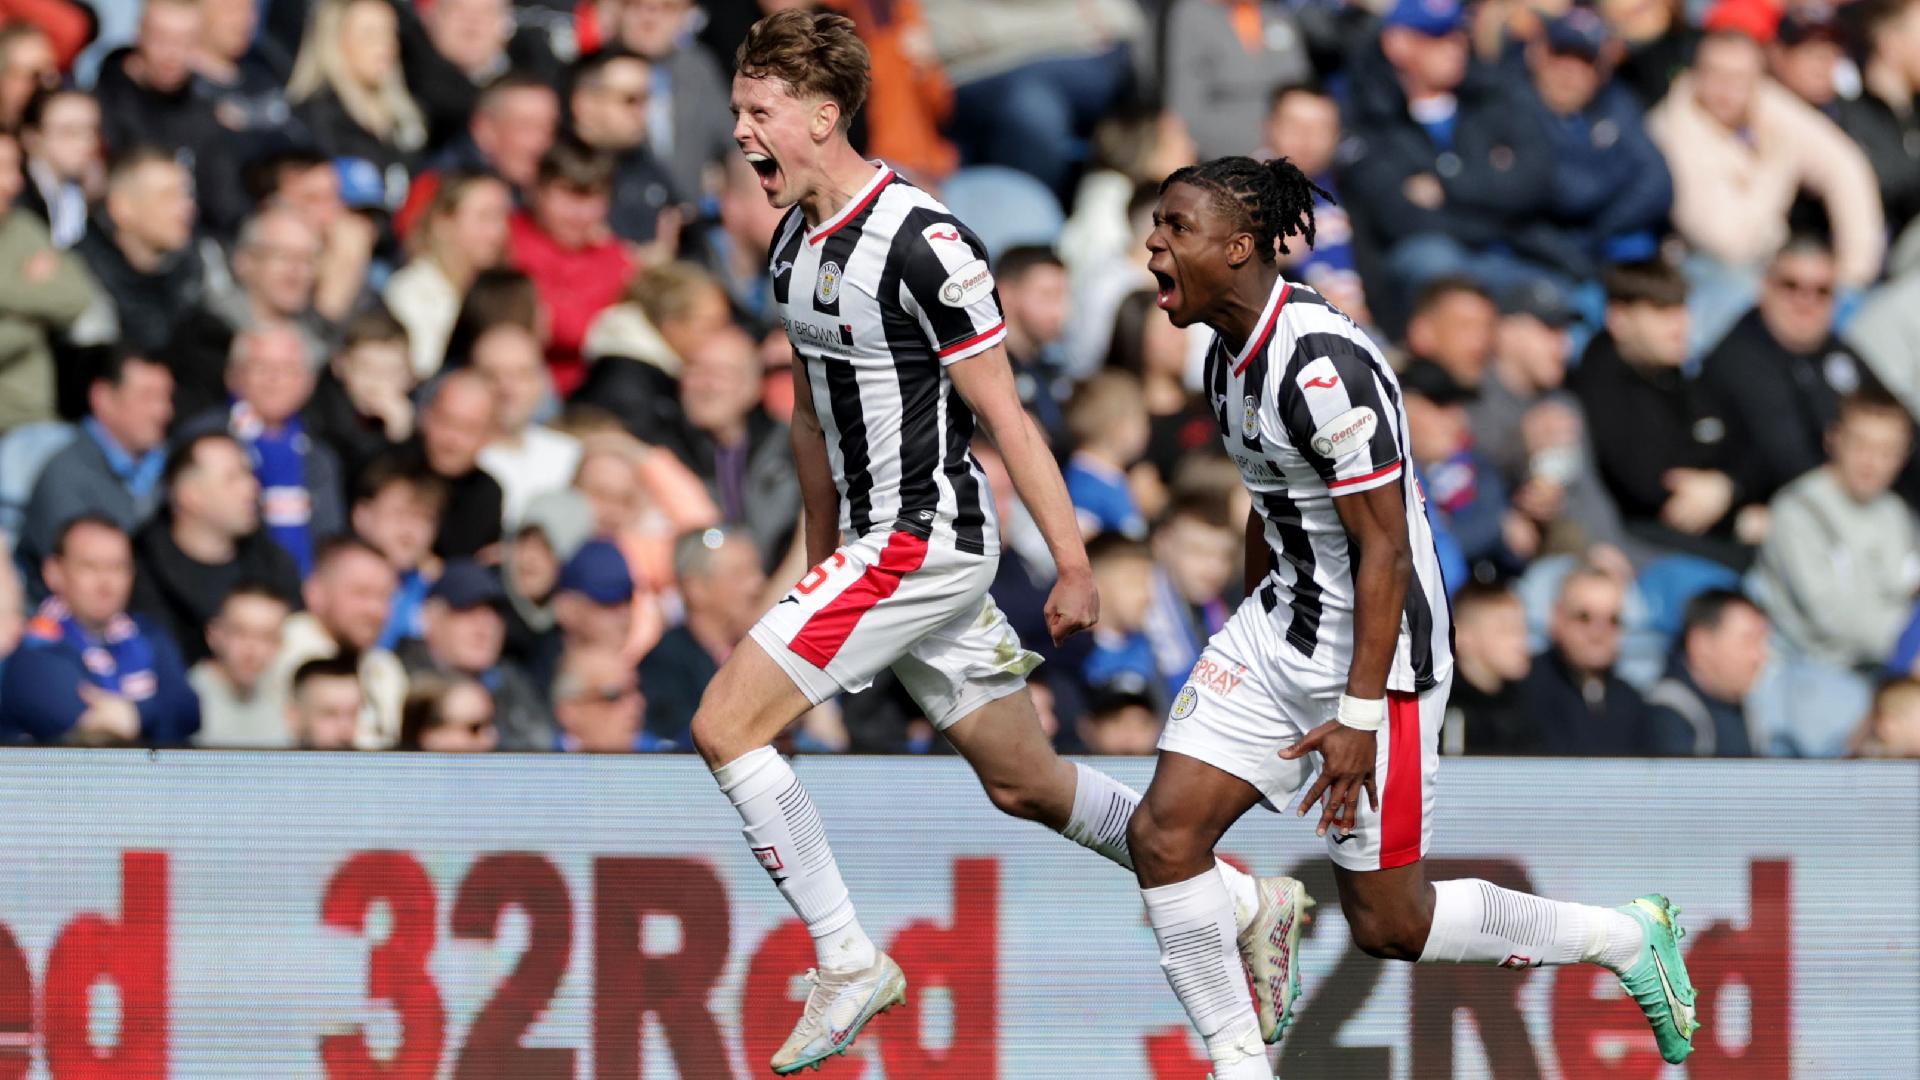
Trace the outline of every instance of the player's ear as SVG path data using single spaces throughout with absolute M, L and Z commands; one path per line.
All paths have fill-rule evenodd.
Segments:
M 1233 234 L 1227 241 L 1225 251 L 1228 264 L 1232 269 L 1237 269 L 1244 265 L 1255 254 L 1255 245 L 1253 235 L 1244 231 Z
M 814 108 L 810 128 L 811 137 L 817 142 L 825 141 L 839 124 L 841 113 L 841 106 L 830 98 L 822 98 Z

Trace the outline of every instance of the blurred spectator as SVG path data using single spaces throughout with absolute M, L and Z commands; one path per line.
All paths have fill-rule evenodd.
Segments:
M 1065 357 L 1061 344 L 1067 323 L 1069 283 L 1064 264 L 1049 248 L 1031 245 L 1012 248 L 1000 255 L 993 268 L 1007 327 L 1006 347 L 1021 401 L 1049 435 L 1057 441 L 1065 428 L 1061 408 L 1073 390 L 1065 371 Z
M 761 363 L 756 343 L 743 331 L 730 327 L 692 347 L 680 378 L 681 421 L 662 443 L 703 482 L 723 521 L 744 526 L 764 567 L 774 567 L 789 548 L 802 505 L 788 427 L 772 418 L 760 404 Z
M 953 91 L 936 51 L 921 3 L 916 0 L 832 0 L 826 6 L 855 20 L 856 30 L 869 49 L 873 79 L 869 98 L 860 115 L 866 126 L 865 150 L 872 158 L 883 159 L 919 184 L 937 184 L 953 173 L 958 163 L 958 149 L 942 134 L 953 113 Z M 751 8 L 750 17 L 778 9 L 780 2 Z M 722 50 L 715 46 L 719 59 L 731 66 L 734 46 Z M 711 28 L 719 5 L 705 4 Z
M 75 323 L 92 300 L 92 288 L 79 261 L 58 249 L 40 218 L 14 205 L 22 186 L 19 144 L 12 135 L 0 128 L 0 279 L 8 283 L 0 292 L 0 434 L 22 424 L 56 419 L 55 366 L 49 336 Z
M 527 670 L 532 671 L 542 641 L 555 627 L 552 604 L 561 568 L 594 533 L 593 512 L 583 496 L 571 489 L 537 499 L 531 504 L 518 530 L 506 540 L 502 562 L 502 580 L 508 597 L 506 655 Z
M 1102 117 L 1092 133 L 1091 159 L 1071 202 L 1072 212 L 1060 234 L 1056 249 L 1078 287 L 1090 273 L 1108 263 L 1135 255 L 1136 231 L 1129 210 L 1137 188 L 1157 185 L 1174 171 L 1196 161 L 1197 151 L 1185 125 L 1174 111 L 1148 108 L 1119 108 Z
M 19 647 L 8 660 L 0 687 L 0 738 L 48 743 L 75 742 L 92 745 L 139 743 L 167 745 L 183 742 L 199 727 L 199 705 L 173 641 L 142 618 L 126 613 L 135 571 L 128 535 L 112 519 L 90 514 L 70 520 L 57 534 L 41 570 L 49 595 L 29 622 Z
M 1484 374 L 1475 385 L 1476 397 L 1468 406 L 1476 445 L 1510 481 L 1525 474 L 1528 453 L 1521 429 L 1527 412 L 1547 399 L 1570 400 L 1563 390 L 1571 345 L 1569 327 L 1575 319 L 1571 310 L 1551 288 L 1524 288 L 1501 295 L 1497 318 L 1487 339 L 1486 364 L 1464 362 L 1442 363 L 1459 378 L 1458 370 L 1478 366 Z M 1479 339 L 1477 316 L 1468 337 Z M 1452 349 L 1435 348 L 1436 355 L 1452 356 Z M 1464 351 L 1470 357 L 1477 354 L 1477 348 Z M 1415 327 L 1425 323 L 1416 315 Z
M 525 72 L 509 72 L 490 82 L 480 93 L 465 134 L 453 142 L 437 163 L 440 170 L 497 174 L 511 186 L 516 203 L 531 198 L 540 161 L 553 145 L 560 121 L 560 103 L 554 88 L 542 79 Z
M 407 330 L 382 306 L 375 305 L 349 321 L 326 369 L 320 372 L 308 410 L 311 437 L 322 439 L 336 451 L 346 477 L 357 476 L 370 460 L 412 437 L 416 413 L 410 396 L 415 382 L 410 360 Z
M 1920 682 L 1912 678 L 1898 678 L 1883 684 L 1875 694 L 1872 705 L 1855 735 L 1850 750 L 1851 756 L 1869 758 L 1920 759 Z
M 554 748 L 570 752 L 615 753 L 665 751 L 677 748 L 645 728 L 646 699 L 642 696 L 636 671 L 615 649 L 583 644 L 569 647 L 560 661 L 553 682 L 551 700 L 561 731 Z
M 171 154 L 182 153 L 182 164 L 192 170 L 200 157 L 220 154 L 219 131 L 208 99 L 195 92 L 192 62 L 201 45 L 204 30 L 199 0 L 151 0 L 141 6 L 138 33 L 133 46 L 115 51 L 103 61 L 93 90 L 101 108 L 106 147 L 116 157 L 142 145 L 158 146 Z
M 450 562 L 434 585 L 425 607 L 423 635 L 403 643 L 397 652 L 417 685 L 421 674 L 476 681 L 491 699 L 490 722 L 501 750 L 551 750 L 557 732 L 546 701 L 524 670 L 502 658 L 506 629 L 503 611 L 508 599 L 496 573 L 467 559 Z
M 1274 91 L 1265 118 L 1263 156 L 1292 160 L 1317 186 L 1337 199 L 1339 192 L 1333 166 L 1343 137 L 1339 104 L 1329 92 L 1313 83 L 1287 84 Z M 1312 245 L 1289 245 L 1287 276 L 1309 285 L 1361 325 L 1371 324 L 1372 317 L 1355 261 L 1353 223 L 1346 207 L 1317 193 L 1314 197 L 1315 237 Z
M 785 211 L 768 203 L 755 172 L 742 155 L 730 155 L 724 162 L 723 182 L 718 199 L 719 226 L 705 228 L 694 245 L 682 244 L 690 258 L 697 257 L 707 270 L 721 282 L 732 305 L 757 330 L 771 327 L 783 342 L 768 272 L 770 245 Z M 591 331 L 587 352 L 593 354 Z
M 512 195 L 504 181 L 490 174 L 458 171 L 442 174 L 432 199 L 410 238 L 412 258 L 390 277 L 382 294 L 390 310 L 407 328 L 414 377 L 428 379 L 441 367 L 462 297 L 480 272 L 500 264 L 505 257 Z
M 213 265 L 194 243 L 195 203 L 189 174 L 165 150 L 136 147 L 116 159 L 108 175 L 104 202 L 75 248 L 102 294 L 100 311 L 83 317 L 84 331 L 76 326 L 75 337 L 85 343 L 114 341 L 151 356 L 172 340 L 175 330 L 206 300 Z M 177 0 L 162 0 L 153 8 L 165 10 Z
M 552 688 L 563 654 L 583 649 L 608 650 L 623 654 L 633 631 L 636 588 L 625 559 L 618 547 L 604 539 L 592 539 L 581 545 L 560 569 L 552 600 L 554 627 L 539 644 L 531 670 L 537 684 Z
M 611 543 L 618 550 L 637 589 L 628 647 L 636 661 L 657 641 L 664 627 L 664 617 L 655 595 L 673 587 L 672 545 L 684 530 L 720 524 L 719 513 L 707 496 L 704 485 L 669 453 L 639 445 L 621 432 L 593 433 L 583 437 L 583 457 L 573 485 L 591 507 L 595 535 Z
M 1408 420 L 1410 449 L 1430 507 L 1438 515 L 1470 566 L 1494 573 L 1517 573 L 1538 550 L 1542 539 L 1537 523 L 1509 505 L 1507 491 L 1498 471 L 1476 447 L 1466 405 L 1473 395 L 1444 369 L 1432 362 L 1416 361 L 1400 376 L 1403 404 Z
M 25 186 L 17 197 L 19 208 L 42 220 L 57 247 L 68 250 L 78 243 L 87 230 L 90 203 L 104 192 L 105 172 L 100 140 L 101 118 L 99 106 L 92 96 L 77 90 L 65 89 L 38 93 L 28 101 L 18 132 L 25 159 Z
M 1743 702 L 1758 682 L 1768 658 L 1769 623 L 1764 613 L 1750 600 L 1736 591 L 1710 590 L 1695 596 L 1688 604 L 1678 642 L 1664 678 L 1648 692 L 1650 752 L 1669 756 L 1748 757 L 1766 752 L 1766 738 L 1746 713 Z
M 1136 186 L 1125 210 L 1131 232 L 1114 256 L 1074 264 L 1068 326 L 1065 347 L 1069 375 L 1084 379 L 1097 371 L 1107 356 L 1113 337 L 1117 311 L 1128 294 L 1157 288 L 1155 279 L 1147 269 L 1146 238 L 1153 228 L 1152 215 L 1158 200 L 1158 183 L 1143 183 Z
M 80 434 L 44 465 L 27 505 L 19 548 L 20 560 L 31 576 L 68 522 L 84 514 L 102 515 L 129 532 L 139 529 L 161 501 L 160 481 L 165 461 L 164 441 L 171 414 L 172 377 L 165 366 L 128 351 L 112 353 L 88 386 L 89 414 L 80 424 Z
M 303 217 L 289 209 L 269 208 L 251 217 L 242 228 L 231 260 L 238 292 L 209 294 L 203 307 L 181 322 L 164 353 L 175 376 L 175 415 L 187 420 L 228 403 L 231 389 L 229 370 L 238 331 L 281 325 L 297 332 L 305 358 L 326 356 L 331 327 L 312 308 L 315 272 L 320 253 L 320 239 Z
M 1244 566 L 1244 529 L 1228 518 L 1223 503 L 1203 497 L 1187 496 L 1174 503 L 1155 523 L 1150 543 L 1155 562 L 1150 603 L 1142 625 L 1155 654 L 1165 699 L 1171 701 L 1189 674 L 1210 637 L 1224 626 L 1231 609 L 1226 600 L 1228 589 Z
M 1397 0 L 1378 39 L 1361 47 L 1348 67 L 1351 95 L 1339 164 L 1340 186 L 1363 243 L 1378 247 L 1403 298 L 1437 277 L 1465 273 L 1496 291 L 1540 278 L 1541 270 L 1513 254 L 1507 240 L 1511 230 L 1545 210 L 1553 191 L 1553 149 L 1539 123 L 1493 73 L 1471 69 L 1463 12 L 1456 0 Z M 1378 316 L 1381 297 L 1371 296 Z
M 1430 281 L 1415 295 L 1406 329 L 1406 349 L 1414 361 L 1427 361 L 1441 369 L 1469 395 L 1479 393 L 1495 347 L 1498 311 L 1490 293 L 1470 276 L 1443 276 Z
M 1845 324 L 1843 339 L 1870 368 L 1874 379 L 1901 401 L 1912 415 L 1920 415 L 1920 243 L 1905 243 L 1895 250 L 1888 279 L 1868 294 L 1854 315 Z
M 530 209 L 516 214 L 510 221 L 510 247 L 513 263 L 533 279 L 551 326 L 547 354 L 555 390 L 563 397 L 570 395 L 585 375 L 582 351 L 592 319 L 619 299 L 633 265 L 632 252 L 609 231 L 608 218 L 614 174 L 613 159 L 572 139 L 558 142 L 542 159 Z
M 1155 698 L 1143 692 L 1120 690 L 1096 690 L 1091 696 L 1087 710 L 1077 725 L 1076 731 L 1087 753 L 1097 755 L 1147 756 L 1155 753 L 1162 728 L 1162 711 Z
M 286 706 L 286 723 L 295 748 L 303 750 L 348 751 L 358 748 L 356 734 L 367 696 L 358 671 L 350 657 L 327 656 L 306 660 L 292 674 Z
M 1269 108 L 1275 87 L 1302 82 L 1313 74 L 1306 42 L 1291 4 L 1230 0 L 1172 0 L 1161 22 L 1160 63 L 1168 106 L 1179 115 L 1193 136 L 1200 160 L 1253 152 L 1253 138 Z
M 247 451 L 260 486 L 261 518 L 268 535 L 291 555 L 303 578 L 311 571 L 316 544 L 345 530 L 344 483 L 340 463 L 330 446 L 308 435 L 302 412 L 312 394 L 315 378 L 306 340 L 288 324 L 274 323 L 240 331 L 233 339 L 227 380 L 234 399 L 232 406 L 187 422 L 182 431 L 227 430 Z
M 1549 626 L 1550 648 L 1535 658 L 1523 686 L 1522 699 L 1532 730 L 1506 747 L 1510 752 L 1587 756 L 1633 756 L 1650 752 L 1646 706 L 1640 694 L 1613 672 L 1620 655 L 1622 619 L 1625 596 L 1621 582 L 1605 570 L 1583 565 L 1564 578 Z
M 674 743 L 687 745 L 690 722 L 708 683 L 762 613 L 765 583 L 758 553 L 747 533 L 724 529 L 707 529 L 686 533 L 674 544 L 675 578 L 686 613 L 685 622 L 667 630 L 638 666 L 641 680 L 648 689 L 648 730 Z
M 1136 481 L 1136 491 L 1169 485 L 1182 462 L 1197 452 L 1214 452 L 1219 444 L 1218 423 L 1209 407 L 1185 385 L 1189 338 L 1187 332 L 1173 326 L 1165 314 L 1158 309 L 1155 290 L 1149 289 L 1130 294 L 1121 304 L 1114 323 L 1113 340 L 1105 367 L 1132 375 L 1140 381 L 1149 432 L 1143 461 L 1153 469 L 1158 485 Z
M 400 454 L 388 453 L 372 459 L 357 477 L 351 516 L 352 532 L 381 554 L 396 575 L 396 585 L 378 641 L 380 648 L 392 650 L 402 641 L 423 633 L 422 608 L 439 569 L 431 549 L 447 500 L 447 488 L 442 479 Z
M 399 62 L 398 24 L 394 9 L 386 0 L 315 0 L 287 88 L 288 96 L 323 151 L 333 156 L 363 159 L 380 170 L 387 190 L 386 207 L 397 208 L 406 196 L 406 169 L 414 165 L 427 137 L 425 116 L 408 89 Z
M 649 141 L 656 158 L 667 167 L 675 193 L 693 200 L 708 191 L 707 171 L 738 150 L 733 141 L 727 77 L 709 52 L 693 38 L 698 11 L 693 0 L 601 0 L 580 6 L 582 23 L 591 18 L 592 27 L 580 27 L 580 47 L 583 55 L 612 44 L 649 61 L 652 71 L 646 123 Z
M 1835 102 L 1832 111 L 1842 130 L 1862 149 L 1876 176 L 1889 234 L 1897 237 L 1920 212 L 1920 117 L 1916 117 L 1915 100 L 1920 94 L 1920 11 L 1911 0 L 1870 0 L 1855 7 L 1861 57 L 1861 91 L 1857 96 Z
M 1102 604 L 1102 618 L 1092 634 L 1093 646 L 1080 671 L 1085 685 L 1096 691 L 1103 688 L 1147 694 L 1161 699 L 1164 679 L 1146 629 L 1150 615 L 1155 567 L 1152 552 L 1147 543 L 1117 534 L 1097 535 L 1087 547 Z
M 1575 7 L 1547 21 L 1542 37 L 1526 47 L 1526 62 L 1531 75 L 1529 99 L 1550 141 L 1554 164 L 1551 194 L 1539 219 L 1516 236 L 1516 244 L 1571 278 L 1591 278 L 1603 264 L 1644 259 L 1654 254 L 1674 193 L 1664 158 L 1647 133 L 1640 106 L 1623 86 L 1609 83 L 1612 41 L 1601 18 L 1590 9 Z
M 1085 156 L 1079 145 L 1102 116 L 1123 98 L 1131 83 L 1133 47 L 1146 29 L 1139 5 L 1120 0 L 926 0 L 925 9 L 936 47 L 955 89 L 955 112 L 951 128 L 965 164 L 1009 165 L 1038 179 L 1064 198 L 1073 165 Z
M 322 543 L 302 592 L 305 610 L 286 619 L 282 644 L 270 670 L 267 686 L 283 695 L 292 684 L 293 673 L 311 659 L 339 656 L 356 665 L 365 696 L 353 738 L 357 748 L 385 749 L 397 739 L 400 709 L 407 690 L 406 671 L 392 652 L 377 647 L 378 637 L 386 621 L 396 583 L 395 574 L 382 555 L 364 541 L 344 535 Z
M 39 92 L 56 88 L 59 84 L 60 74 L 53 44 L 45 32 L 31 22 L 8 20 L 0 29 L 0 130 L 12 131 L 17 129 L 32 97 Z
M 701 342 L 725 330 L 732 322 L 727 293 L 718 279 L 695 263 L 679 261 L 641 268 L 628 282 L 619 302 L 601 312 L 590 327 L 585 345 L 586 355 L 595 360 L 588 378 L 573 400 L 598 405 L 624 420 L 629 430 L 644 441 L 656 441 L 662 437 L 657 425 L 673 420 L 672 410 L 663 410 L 650 398 L 670 397 L 687 355 Z
M 496 749 L 500 744 L 495 701 L 479 681 L 469 678 L 443 679 L 429 675 L 416 675 L 403 708 L 401 733 L 397 749 L 434 752 L 485 753 Z
M 1660 262 L 1617 267 L 1606 278 L 1608 301 L 1605 330 L 1592 340 L 1567 383 L 1587 415 L 1600 420 L 1589 428 L 1598 469 L 1630 535 L 1657 548 L 1691 552 L 1741 569 L 1752 556 L 1735 525 L 1751 502 L 1739 477 L 1748 466 L 1728 439 L 1729 427 L 1706 388 L 1683 373 L 1688 337 L 1687 284 L 1678 271 Z M 1745 535 L 1755 534 L 1750 519 Z
M 269 152 L 248 163 L 243 178 L 252 206 L 285 207 L 301 217 L 319 240 L 319 254 L 313 266 L 312 309 L 331 326 L 343 322 L 371 298 L 368 285 L 383 227 L 377 212 L 386 206 L 377 173 L 369 163 L 355 159 L 330 160 L 312 149 L 286 149 Z
M 1616 67 L 1615 78 L 1635 95 L 1643 108 L 1650 108 L 1664 97 L 1673 81 L 1685 68 L 1700 35 L 1687 18 L 1687 6 L 1680 0 L 1601 0 L 1596 6 L 1614 36 L 1620 41 L 1624 51 Z
M 1847 731 L 1831 721 L 1848 723 L 1864 709 L 1870 687 L 1864 672 L 1878 670 L 1889 656 L 1906 622 L 1920 578 L 1920 536 L 1909 508 L 1888 490 L 1912 451 L 1912 421 L 1898 403 L 1885 394 L 1868 391 L 1843 399 L 1828 441 L 1833 461 L 1786 486 L 1772 502 L 1770 530 L 1754 571 L 1756 595 L 1776 625 L 1784 670 L 1787 717 L 1793 728 L 1783 734 L 1793 753 L 1830 757 L 1843 751 Z
M 1836 240 L 1840 282 L 1851 287 L 1865 286 L 1877 276 L 1886 244 L 1878 189 L 1864 154 L 1829 120 L 1765 77 L 1761 45 L 1741 31 L 1722 31 L 1702 39 L 1689 71 L 1676 80 L 1670 95 L 1648 115 L 1648 129 L 1666 157 L 1674 182 L 1673 226 L 1698 255 L 1690 272 L 1703 294 L 1694 300 L 1702 323 L 1695 332 L 1708 343 L 1752 297 L 1752 279 L 1788 237 L 1790 206 L 1803 188 L 1822 200 Z
M 251 204 L 242 181 L 251 161 L 291 142 L 308 142 L 301 124 L 295 120 L 284 89 L 291 61 L 271 40 L 256 37 L 261 7 L 250 0 L 199 0 L 199 29 L 189 61 L 193 73 L 188 90 L 212 121 L 207 127 L 209 140 L 194 163 L 203 216 L 223 237 L 227 237 Z
M 573 70 L 568 110 L 573 135 L 590 148 L 613 157 L 614 171 L 608 223 L 615 235 L 630 242 L 647 243 L 678 228 L 677 209 L 664 230 L 662 215 L 679 201 L 666 170 L 647 143 L 647 108 L 652 79 L 651 65 L 639 57 L 616 51 L 604 51 L 580 59 Z
M 216 614 L 205 624 L 205 642 L 210 654 L 191 668 L 187 676 L 201 703 L 201 725 L 193 740 L 196 746 L 229 749 L 261 749 L 286 747 L 290 743 L 285 702 L 265 676 L 281 646 L 283 627 L 291 609 L 276 587 L 260 582 L 241 581 L 221 597 Z
M 1838 94 L 1841 64 L 1847 57 L 1834 9 L 1823 0 L 1811 0 L 1788 7 L 1781 16 L 1773 40 L 1768 46 L 1768 70 L 1774 79 L 1816 110 L 1836 121 L 1856 142 L 1864 142 L 1850 126 L 1845 114 L 1853 101 Z M 1883 201 L 1891 215 L 1891 201 L 1883 183 Z
M 465 370 L 448 373 L 422 394 L 418 436 L 403 446 L 401 453 L 409 468 L 424 467 L 440 478 L 449 490 L 432 552 L 443 560 L 469 556 L 487 562 L 496 556 L 488 551 L 502 538 L 503 496 L 499 483 L 478 466 L 478 455 L 497 428 L 492 388 L 483 375 Z
M 1453 597 L 1456 679 L 1449 697 L 1443 743 L 1445 753 L 1498 754 L 1525 752 L 1536 748 L 1536 723 L 1529 711 L 1523 687 L 1533 663 L 1529 655 L 1526 615 L 1521 598 L 1505 586 L 1469 581 Z
M 1145 453 L 1150 434 L 1139 380 L 1122 372 L 1103 372 L 1079 385 L 1067 407 L 1065 421 L 1075 451 L 1062 472 L 1084 537 L 1090 538 L 1113 531 L 1135 541 L 1145 540 L 1148 528 L 1130 487 L 1129 472 Z
M 161 482 L 167 505 L 134 535 L 136 574 L 130 607 L 172 638 L 189 666 L 209 656 L 205 630 L 219 613 L 226 598 L 242 581 L 257 581 L 270 586 L 287 605 L 298 599 L 301 579 L 295 561 L 261 529 L 260 492 L 246 450 L 228 433 L 214 430 L 186 439 L 173 449 Z
M 1716 402 L 1716 411 L 1728 422 L 1730 443 L 1750 465 L 1745 474 L 1751 485 L 1744 496 L 1762 502 L 1790 482 L 1827 460 L 1822 441 L 1833 424 L 1841 397 L 1877 385 L 1870 370 L 1832 331 L 1837 274 L 1833 253 L 1822 239 L 1803 235 L 1790 240 L 1772 262 L 1763 281 L 1758 302 L 1705 357 L 1699 377 Z
M 510 64 L 506 49 L 514 31 L 514 14 L 508 0 L 437 0 L 421 11 L 421 20 L 435 52 L 464 75 L 476 87 L 504 73 Z
M 543 493 L 563 488 L 578 466 L 581 456 L 580 440 L 532 421 L 550 390 L 538 337 L 517 324 L 503 322 L 483 332 L 473 345 L 471 367 L 486 379 L 496 397 L 495 432 L 478 457 L 479 465 L 501 485 L 506 527 L 515 527 L 529 502 Z

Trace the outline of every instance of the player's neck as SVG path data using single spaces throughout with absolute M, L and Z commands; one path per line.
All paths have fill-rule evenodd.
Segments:
M 879 168 L 865 159 L 848 144 L 842 143 L 822 161 L 818 179 L 811 193 L 800 201 L 805 222 L 810 227 L 817 227 L 839 213 L 874 176 Z
M 1237 354 L 1257 331 L 1260 318 L 1281 275 L 1278 265 L 1256 262 L 1252 273 L 1240 275 L 1221 301 L 1213 317 L 1206 320 L 1217 332 L 1232 352 Z

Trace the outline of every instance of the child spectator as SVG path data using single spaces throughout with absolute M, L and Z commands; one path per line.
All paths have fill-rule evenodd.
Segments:
M 1517 572 L 1539 549 L 1540 533 L 1534 522 L 1508 506 L 1506 491 L 1498 473 L 1474 447 L 1465 404 L 1473 396 L 1435 363 L 1415 362 L 1400 378 L 1409 426 L 1409 442 L 1430 506 L 1440 514 L 1449 533 L 1457 540 L 1469 565 L 1482 564 L 1500 572 Z
M 1144 540 L 1148 530 L 1130 485 L 1129 472 L 1145 453 L 1150 432 L 1139 380 L 1121 372 L 1103 372 L 1081 384 L 1067 407 L 1066 422 L 1075 450 L 1062 475 L 1076 511 L 1083 537 L 1090 538 L 1112 531 L 1135 541 Z
M 1163 680 L 1146 627 L 1152 599 L 1152 582 L 1155 569 L 1151 550 L 1145 543 L 1114 534 L 1103 534 L 1087 546 L 1096 586 L 1102 601 L 1102 618 L 1093 632 L 1093 647 L 1082 666 L 1083 681 L 1090 687 L 1127 690 L 1159 697 Z
M 1456 680 L 1448 703 L 1443 741 L 1445 753 L 1493 754 L 1512 753 L 1525 747 L 1534 731 L 1521 688 L 1531 666 L 1525 610 L 1520 597 L 1504 586 L 1472 582 L 1463 585 L 1453 599 Z
M 319 377 L 308 412 L 312 422 L 309 434 L 328 443 L 339 457 L 345 476 L 356 476 L 375 457 L 412 437 L 415 426 L 415 410 L 410 396 L 416 382 L 408 360 L 409 343 L 408 330 L 385 309 L 377 306 L 353 318 L 347 325 L 341 345 Z
M 1861 758 L 1920 759 L 1920 682 L 1912 678 L 1899 678 L 1884 683 L 1876 693 L 1871 707 L 1852 739 L 1850 756 Z
M 1141 691 L 1099 690 L 1094 693 L 1086 713 L 1075 728 L 1087 753 L 1101 755 L 1144 756 L 1155 753 L 1162 727 L 1161 711 L 1153 697 Z
M 334 656 L 307 660 L 294 671 L 286 711 L 286 722 L 294 747 L 304 750 L 342 751 L 355 749 L 355 738 L 364 696 L 356 666 L 350 657 Z
M 194 741 L 197 746 L 219 748 L 279 748 L 289 745 L 285 697 L 264 677 L 281 646 L 283 625 L 291 610 L 287 601 L 268 583 L 242 581 L 227 594 L 214 618 L 207 624 L 205 637 L 212 655 L 190 668 L 188 679 L 201 700 L 202 723 Z
M 1907 620 L 1916 586 L 1920 584 L 1920 537 L 1909 508 L 1889 489 L 1909 456 L 1913 423 L 1898 402 L 1883 392 L 1863 392 L 1842 400 L 1828 443 L 1832 461 L 1786 486 L 1772 502 L 1770 527 L 1755 568 L 1755 592 L 1779 631 L 1786 683 L 1784 704 L 1794 729 L 1782 733 L 1795 753 L 1830 757 L 1844 752 L 1848 731 L 1842 725 L 1865 710 L 1871 691 L 1864 670 L 1878 669 L 1889 656 Z
M 1143 627 L 1151 642 L 1167 700 L 1177 693 L 1211 636 L 1223 627 L 1231 610 L 1224 597 L 1243 566 L 1243 529 L 1229 519 L 1225 501 L 1187 496 L 1174 504 L 1154 527 L 1150 545 L 1155 561 L 1150 604 Z
M 510 219 L 511 260 L 534 281 L 551 328 L 547 357 L 554 386 L 561 397 L 569 396 L 586 375 L 582 355 L 590 324 L 599 313 L 619 300 L 634 263 L 628 247 L 612 235 L 608 222 L 614 174 L 614 159 L 573 140 L 563 138 L 541 160 L 532 205 Z
M 431 552 L 438 520 L 446 505 L 446 485 L 428 470 L 413 468 L 396 454 L 377 458 L 360 474 L 352 515 L 353 531 L 383 556 L 398 578 L 385 624 L 376 644 L 382 649 L 393 650 L 401 641 L 422 634 L 421 610 L 441 562 Z
M 534 333 L 517 324 L 503 321 L 482 333 L 473 344 L 471 364 L 493 389 L 497 405 L 493 437 L 479 453 L 479 465 L 501 485 L 506 528 L 515 528 L 529 503 L 538 495 L 565 487 L 567 477 L 577 468 L 582 454 L 580 440 L 533 421 L 548 396 L 550 386 L 543 366 L 541 341 Z

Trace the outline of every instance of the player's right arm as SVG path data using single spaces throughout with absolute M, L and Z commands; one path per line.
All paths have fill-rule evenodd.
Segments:
M 803 501 L 803 523 L 807 563 L 816 566 L 829 557 L 840 545 L 838 491 L 832 476 L 823 431 L 815 409 L 804 357 L 796 356 L 791 370 L 795 386 L 795 402 L 790 424 L 791 444 Z

